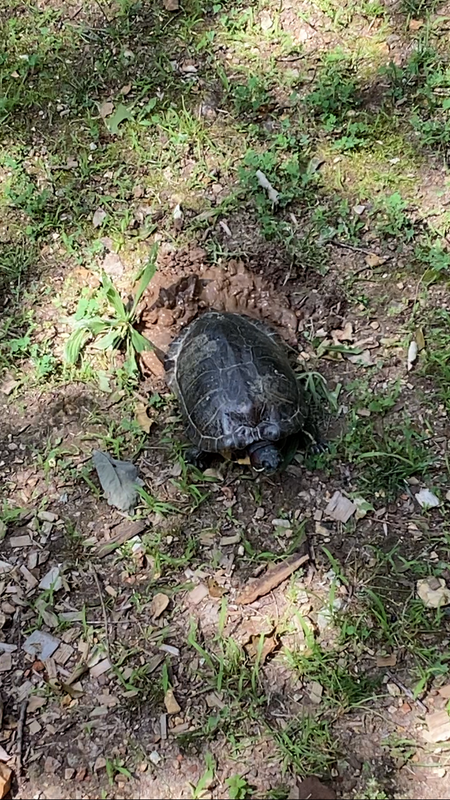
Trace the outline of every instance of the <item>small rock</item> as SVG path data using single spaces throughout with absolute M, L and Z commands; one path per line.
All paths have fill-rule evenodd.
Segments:
M 272 526 L 276 528 L 291 528 L 291 524 L 292 524 L 289 520 L 283 519 L 273 519 L 272 522 Z
M 158 752 L 155 750 L 151 752 L 149 756 L 149 760 L 156 766 L 159 764 L 162 759 Z
M 75 769 L 70 767 L 67 767 L 64 772 L 64 776 L 65 780 L 72 780 L 75 774 Z
M 389 694 L 393 697 L 398 697 L 401 695 L 401 691 L 397 684 L 393 683 L 387 683 L 386 687 Z

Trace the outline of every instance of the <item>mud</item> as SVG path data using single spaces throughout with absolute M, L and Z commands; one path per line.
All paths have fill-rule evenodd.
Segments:
M 143 298 L 138 313 L 139 331 L 164 352 L 183 326 L 192 321 L 198 314 L 211 309 L 221 311 L 242 313 L 266 322 L 277 330 L 291 346 L 297 346 L 297 332 L 300 313 L 292 310 L 288 298 L 278 293 L 264 277 L 252 273 L 242 261 L 233 259 L 213 266 L 207 264 L 207 254 L 201 247 L 176 252 L 172 248 L 161 251 L 158 271 Z M 141 366 L 144 376 L 153 375 L 162 377 L 164 368 L 154 352 L 141 353 Z

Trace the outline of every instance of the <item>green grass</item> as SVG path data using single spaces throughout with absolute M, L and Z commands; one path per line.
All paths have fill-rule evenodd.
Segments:
M 240 760 L 265 738 L 283 779 L 267 789 L 266 797 L 287 798 L 294 775 L 331 778 L 344 757 L 341 723 L 378 710 L 386 673 L 375 665 L 377 653 L 397 653 L 403 681 L 417 699 L 449 678 L 448 625 L 444 611 L 425 608 L 414 592 L 418 578 L 448 575 L 448 509 L 396 513 L 411 498 L 416 480 L 445 496 L 449 473 L 445 454 L 436 439 L 443 413 L 450 413 L 450 317 L 447 308 L 449 265 L 445 170 L 450 142 L 450 55 L 444 21 L 433 17 L 433 3 L 405 0 L 395 18 L 379 0 L 317 0 L 296 13 L 309 38 L 288 29 L 281 9 L 267 2 L 201 3 L 189 0 L 173 15 L 160 4 L 122 2 L 84 8 L 71 21 L 63 11 L 14 2 L 1 22 L 0 67 L 0 380 L 9 373 L 19 382 L 9 400 L 26 414 L 38 388 L 40 403 L 78 382 L 100 391 L 99 403 L 84 410 L 73 448 L 59 429 L 29 447 L 44 484 L 80 488 L 95 505 L 103 503 L 89 461 L 79 463 L 95 445 L 119 458 L 145 458 L 146 481 L 135 515 L 150 520 L 138 560 L 129 541 L 101 564 L 120 597 L 104 596 L 108 616 L 129 603 L 129 627 L 115 625 L 110 658 L 124 714 L 163 715 L 165 690 L 172 685 L 191 729 L 176 737 L 182 751 L 194 750 L 205 762 L 200 779 L 191 785 L 192 797 L 205 797 L 220 772 L 210 753 L 225 752 L 237 761 L 225 783 L 230 798 L 251 797 L 256 791 Z M 213 264 L 241 257 L 272 279 L 272 254 L 285 268 L 285 286 L 299 310 L 301 343 L 311 360 L 300 375 L 333 427 L 329 454 L 300 460 L 302 489 L 289 493 L 296 476 L 284 476 L 281 490 L 224 467 L 224 482 L 187 466 L 177 406 L 164 393 L 147 396 L 155 426 L 147 435 L 134 418 L 134 392 L 141 392 L 135 354 L 144 346 L 136 327 L 136 299 L 153 273 L 155 240 L 176 247 L 201 242 Z M 238 639 L 228 596 L 205 598 L 213 621 L 204 626 L 203 609 L 183 606 L 195 572 L 205 582 L 217 572 L 237 587 L 265 563 L 276 563 L 302 546 L 312 535 L 318 570 L 306 592 L 312 608 L 302 616 L 302 648 L 289 644 L 305 591 L 301 576 L 293 575 L 272 623 L 279 641 L 265 664 L 261 655 L 268 635 L 255 636 L 253 657 Z M 312 524 L 297 491 L 317 490 L 316 480 L 367 500 L 372 533 L 362 533 L 359 520 L 336 526 L 323 548 Z M 357 341 L 375 320 L 399 346 L 374 350 L 375 365 L 366 370 L 346 360 L 353 345 L 330 345 L 330 332 L 351 320 Z M 61 538 L 81 575 L 88 561 L 82 520 L 65 522 Z M 81 632 L 88 643 L 106 647 L 99 599 L 82 606 Z M 0 516 L 0 539 L 22 519 L 11 476 Z M 360 798 L 383 800 L 393 787 L 363 769 L 358 788 Z M 133 760 L 109 753 L 105 775 L 111 784 L 134 773 Z M 407 373 L 405 352 L 420 325 L 426 342 L 414 371 Z M 110 249 L 124 261 L 124 275 L 113 282 L 102 273 L 103 258 Z M 161 590 L 170 597 L 170 609 L 158 620 L 148 618 L 152 598 Z M 292 522 L 292 538 L 265 528 L 271 512 Z M 55 592 L 49 592 L 35 610 L 39 625 L 54 612 Z M 275 208 L 255 178 L 259 168 L 280 194 Z M 313 680 L 323 688 L 321 703 L 299 705 Z M 287 681 L 281 699 L 272 690 L 277 670 L 294 681 L 296 698 Z M 362 269 L 371 251 L 391 257 L 378 268 Z M 315 625 L 319 611 L 329 615 L 329 641 Z M 173 209 L 180 202 L 185 215 L 181 233 L 173 228 Z M 181 654 L 154 661 L 162 645 L 175 646 Z M 241 534 L 237 546 L 220 546 L 220 538 L 230 532 Z M 402 58 L 387 51 L 386 40 L 395 33 Z M 346 593 L 339 614 L 332 605 L 340 584 Z M 257 506 L 267 511 L 261 524 L 249 519 Z M 138 272 L 144 273 L 134 302 L 129 300 Z M 221 707 L 210 708 L 203 697 L 217 693 Z M 391 756 L 400 745 L 385 740 L 386 753 Z M 261 26 L 261 11 L 270 13 L 270 27 Z M 310 311 L 309 299 L 318 299 L 319 316 Z M 332 569 L 331 590 L 322 576 Z M 240 241 L 239 222 L 250 236 Z M 266 597 L 255 616 L 264 618 Z M 404 526 L 417 523 L 418 537 Z M 230 226 L 231 243 L 219 222 Z M 387 517 L 372 514 L 387 505 Z

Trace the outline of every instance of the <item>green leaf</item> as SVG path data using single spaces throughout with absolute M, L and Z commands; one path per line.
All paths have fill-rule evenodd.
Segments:
M 156 258 L 158 250 L 158 245 L 155 243 L 152 247 L 147 265 L 141 275 L 137 291 L 135 295 L 133 305 L 130 314 L 130 318 L 133 319 L 138 304 L 144 292 L 155 274 L 157 266 L 156 263 Z
M 151 342 L 134 328 L 131 328 L 131 341 L 134 348 L 136 352 L 140 353 L 146 351 L 153 350 L 153 346 Z
M 87 342 L 91 337 L 91 332 L 85 327 L 81 327 L 72 332 L 65 345 L 64 352 L 64 360 L 70 364 L 76 364 L 80 355 L 81 351 Z
M 119 104 L 115 111 L 105 122 L 111 134 L 117 135 L 119 126 L 123 121 L 128 120 L 134 118 L 130 108 L 127 108 L 124 104 Z
M 103 271 L 102 274 L 102 285 L 105 290 L 107 298 L 120 318 L 122 320 L 126 320 L 127 316 L 125 308 L 121 297 L 114 285 L 110 277 Z
M 113 348 L 120 342 L 121 338 L 120 332 L 117 328 L 113 328 L 106 334 L 95 342 L 96 349 L 105 350 Z

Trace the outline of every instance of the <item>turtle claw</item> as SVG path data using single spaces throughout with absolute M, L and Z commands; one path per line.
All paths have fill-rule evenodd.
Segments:
M 319 440 L 312 443 L 310 447 L 310 452 L 315 455 L 319 455 L 326 452 L 329 452 L 329 446 L 327 442 Z
M 208 466 L 206 454 L 202 451 L 195 447 L 190 447 L 185 453 L 184 459 L 186 463 L 196 468 L 201 471 L 204 471 Z

